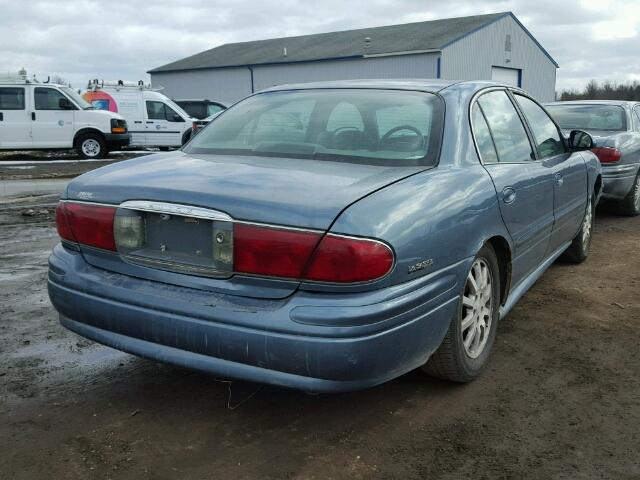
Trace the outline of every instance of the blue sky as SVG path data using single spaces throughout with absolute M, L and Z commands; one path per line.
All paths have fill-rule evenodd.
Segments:
M 559 63 L 557 89 L 582 88 L 589 79 L 621 81 L 640 79 L 640 0 L 582 0 L 570 1 L 548 0 L 486 0 L 481 2 L 465 0 L 432 1 L 428 0 L 349 0 L 300 1 L 194 0 L 168 1 L 112 0 L 108 1 L 78 0 L 0 0 L 0 69 L 13 72 L 23 67 L 41 77 L 56 74 L 70 81 L 74 87 L 82 87 L 89 78 L 144 80 L 149 69 L 224 43 L 408 22 L 512 10 Z

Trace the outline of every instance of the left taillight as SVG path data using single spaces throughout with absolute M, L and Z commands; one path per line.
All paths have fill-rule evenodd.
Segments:
M 56 224 L 58 232 L 61 238 L 67 241 L 106 250 L 116 251 L 113 226 L 116 208 L 107 206 L 68 202 L 60 202 L 56 209 Z
M 592 152 L 596 155 L 601 163 L 614 163 L 619 161 L 622 157 L 622 152 L 616 148 L 610 147 L 596 147 L 592 148 Z

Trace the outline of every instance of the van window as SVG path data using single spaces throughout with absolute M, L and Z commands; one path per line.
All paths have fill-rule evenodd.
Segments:
M 69 99 L 56 89 L 50 88 L 37 87 L 34 89 L 35 103 L 35 110 L 63 110 L 59 104 L 60 99 Z
M 25 95 L 24 88 L 8 88 L 4 87 L 0 89 L 0 110 L 25 110 Z
M 207 117 L 219 112 L 225 109 L 225 107 L 221 105 L 217 104 L 208 104 L 207 107 Z
M 146 106 L 148 118 L 151 120 L 166 120 L 172 122 L 184 122 L 184 119 L 168 106 L 165 103 L 157 101 L 146 101 Z

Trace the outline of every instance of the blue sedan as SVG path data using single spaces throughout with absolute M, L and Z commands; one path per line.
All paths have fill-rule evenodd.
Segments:
M 458 382 L 472 381 L 486 364 L 496 336 L 497 324 L 559 255 L 581 263 L 589 253 L 595 207 L 602 187 L 601 171 L 589 133 L 575 130 L 567 142 L 545 110 L 522 90 L 486 82 L 358 81 L 282 86 L 253 95 L 224 111 L 182 150 L 116 163 L 80 176 L 69 184 L 55 212 L 60 241 L 49 259 L 48 292 L 64 326 L 86 338 L 144 357 L 228 377 L 315 391 L 346 391 L 374 386 L 419 367 L 432 375 Z

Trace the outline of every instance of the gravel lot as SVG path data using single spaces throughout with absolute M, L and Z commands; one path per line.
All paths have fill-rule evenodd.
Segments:
M 146 361 L 87 341 L 61 328 L 46 293 L 46 259 L 56 241 L 51 205 L 55 197 L 44 197 L 0 206 L 0 479 L 90 479 L 143 478 L 152 479 L 257 478 L 266 479 L 387 478 L 640 479 L 640 218 L 623 218 L 599 212 L 591 258 L 582 265 L 555 264 L 500 325 L 498 339 L 489 367 L 477 382 L 462 386 L 436 381 L 416 371 L 369 391 L 337 395 L 313 395 L 221 379 Z

